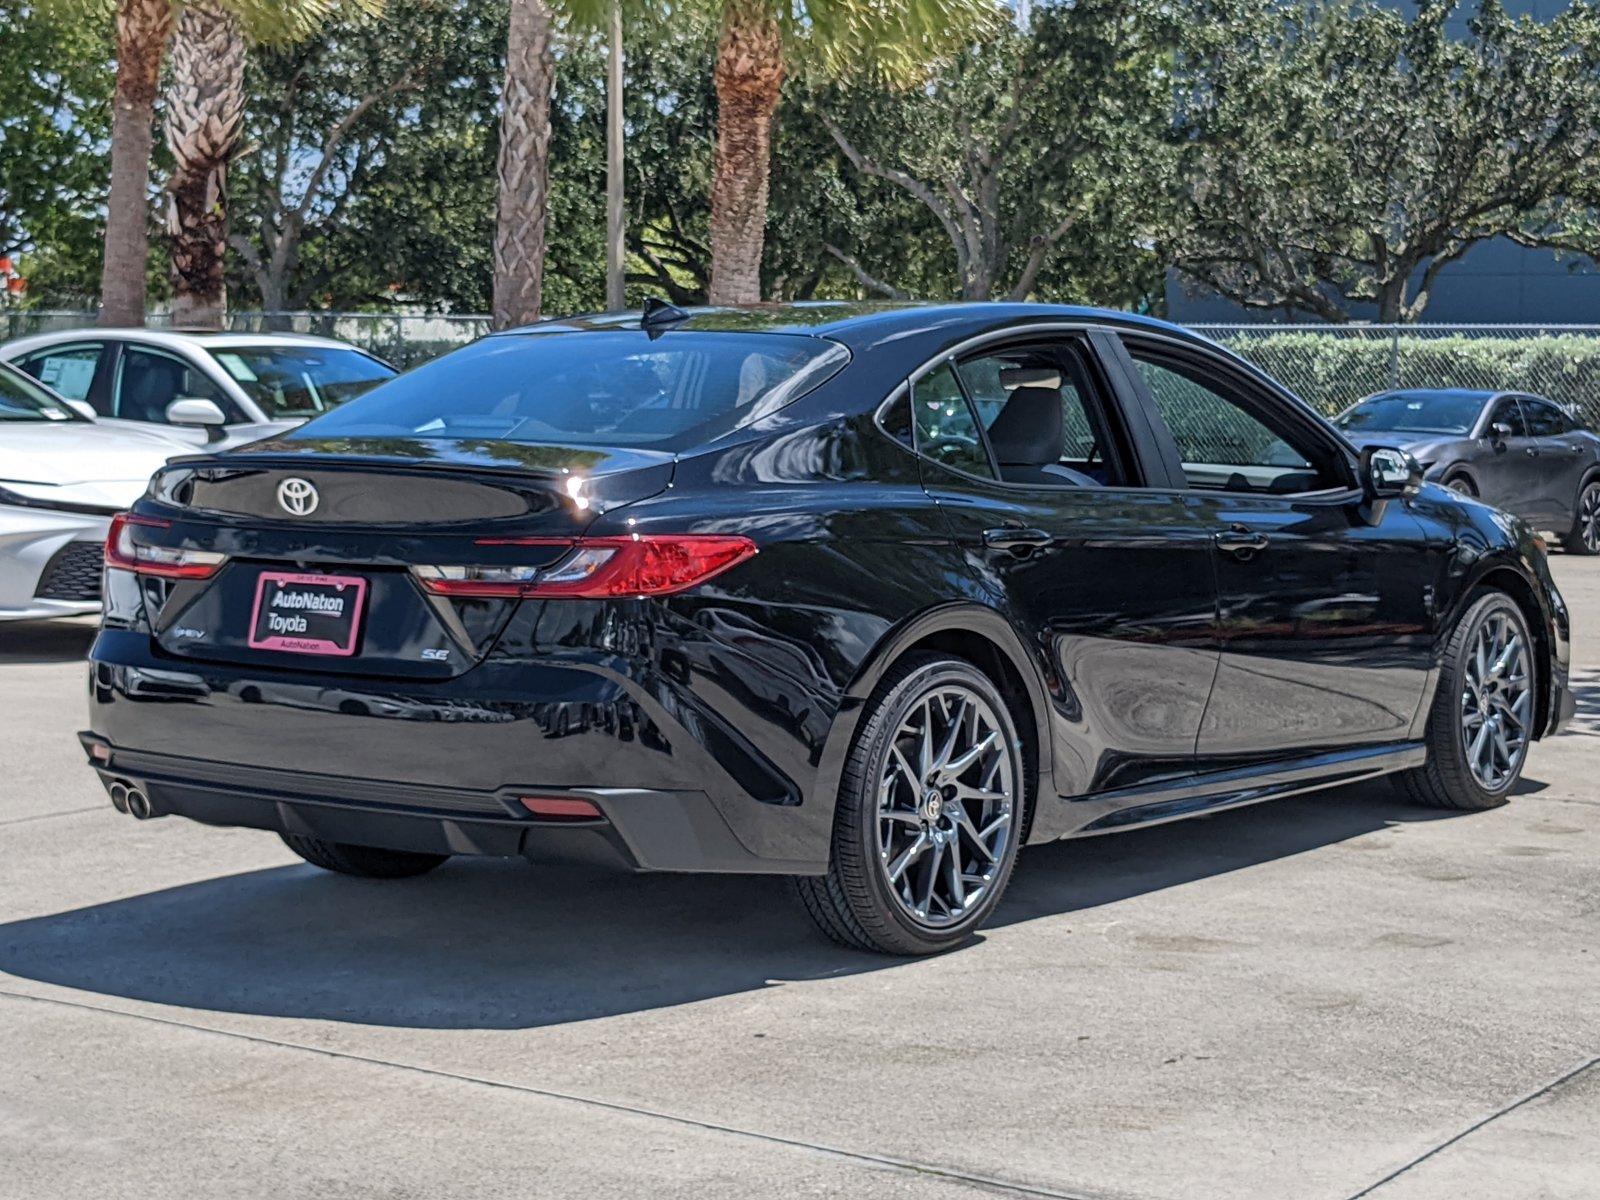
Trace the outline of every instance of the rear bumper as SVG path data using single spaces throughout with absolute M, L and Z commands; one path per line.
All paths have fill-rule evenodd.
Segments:
M 79 736 L 103 785 L 136 786 L 148 799 L 152 816 L 178 815 L 211 825 L 253 828 L 347 843 L 438 854 L 522 857 L 535 862 L 576 862 L 637 871 L 809 874 L 820 872 L 826 864 L 757 855 L 742 843 L 705 793 L 691 790 L 509 787 L 480 791 L 386 782 L 229 764 L 123 749 L 87 731 Z M 530 815 L 517 800 L 528 793 L 588 799 L 603 814 L 600 820 L 545 820 Z

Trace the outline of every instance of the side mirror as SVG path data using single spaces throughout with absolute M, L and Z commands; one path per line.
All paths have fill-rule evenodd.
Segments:
M 1414 494 L 1423 482 L 1423 471 L 1419 463 L 1403 450 L 1380 446 L 1369 446 L 1361 451 L 1359 473 L 1362 490 L 1367 500 L 1378 501 Z
M 1512 433 L 1512 427 L 1504 422 L 1495 422 L 1490 426 L 1489 435 L 1492 444 L 1503 444 Z
M 91 421 L 96 420 L 98 416 L 95 409 L 85 400 L 68 398 L 63 398 L 66 405 L 79 415 Z
M 206 429 L 208 442 L 221 441 L 224 436 L 223 428 L 226 423 L 226 415 L 214 401 L 205 398 L 187 397 L 177 399 L 170 403 L 165 411 L 167 422 L 176 426 L 202 427 Z

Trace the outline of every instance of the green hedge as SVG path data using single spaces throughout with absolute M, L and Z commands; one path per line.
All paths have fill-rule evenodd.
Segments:
M 1592 426 L 1600 423 L 1600 334 L 1561 334 L 1526 336 L 1400 334 L 1398 341 L 1381 331 L 1364 332 L 1357 328 L 1349 332 L 1291 331 L 1256 334 L 1231 333 L 1217 338 L 1325 412 L 1333 413 L 1371 392 L 1397 387 L 1455 387 L 1527 391 L 1576 408 Z

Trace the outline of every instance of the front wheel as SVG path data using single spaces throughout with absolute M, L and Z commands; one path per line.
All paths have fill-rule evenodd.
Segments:
M 381 879 L 409 878 L 425 874 L 445 862 L 449 856 L 387 849 L 326 841 L 311 837 L 284 833 L 279 835 L 287 846 L 308 863 L 333 872 L 364 878 Z
M 910 956 L 933 953 L 961 943 L 993 912 L 1012 874 L 1023 825 L 1026 786 L 1019 738 L 1008 706 L 991 680 L 967 661 L 933 654 L 915 654 L 891 670 L 869 702 L 843 774 L 827 874 L 795 880 L 801 900 L 822 931 L 844 946 Z
M 1586 482 L 1579 494 L 1571 527 L 1562 538 L 1563 548 L 1569 553 L 1582 556 L 1600 555 L 1600 478 Z
M 1491 591 L 1480 594 L 1459 620 L 1447 644 L 1441 676 L 1429 718 L 1426 739 L 1428 755 L 1425 765 L 1397 775 L 1397 784 L 1411 800 L 1433 807 L 1480 810 L 1502 805 L 1522 772 L 1534 727 L 1536 710 L 1534 646 L 1521 610 L 1504 592 Z

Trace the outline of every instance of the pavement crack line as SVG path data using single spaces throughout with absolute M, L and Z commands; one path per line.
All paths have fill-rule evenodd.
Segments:
M 891 1156 L 846 1149 L 618 1102 L 317 1046 L 56 997 L 42 996 L 0 988 L 0 997 L 118 1017 L 290 1051 L 295 1051 L 341 1061 L 385 1068 L 438 1079 L 520 1093 L 598 1110 L 657 1120 L 705 1132 L 711 1132 L 817 1154 L 873 1168 L 964 1184 L 1000 1195 L 1041 1198 L 1045 1200 L 1111 1200 L 1091 1193 L 1061 1191 Z
M 1373 1194 L 1421 1164 L 1501 1118 L 1557 1089 L 1600 1064 L 1600 1054 L 1568 1070 L 1563 1074 L 1480 1119 L 1395 1169 L 1380 1179 L 1348 1197 L 1347 1200 L 1360 1200 Z
M 0 820 L 0 828 L 20 824 L 98 812 L 107 806 L 101 804 L 72 809 L 50 812 Z

